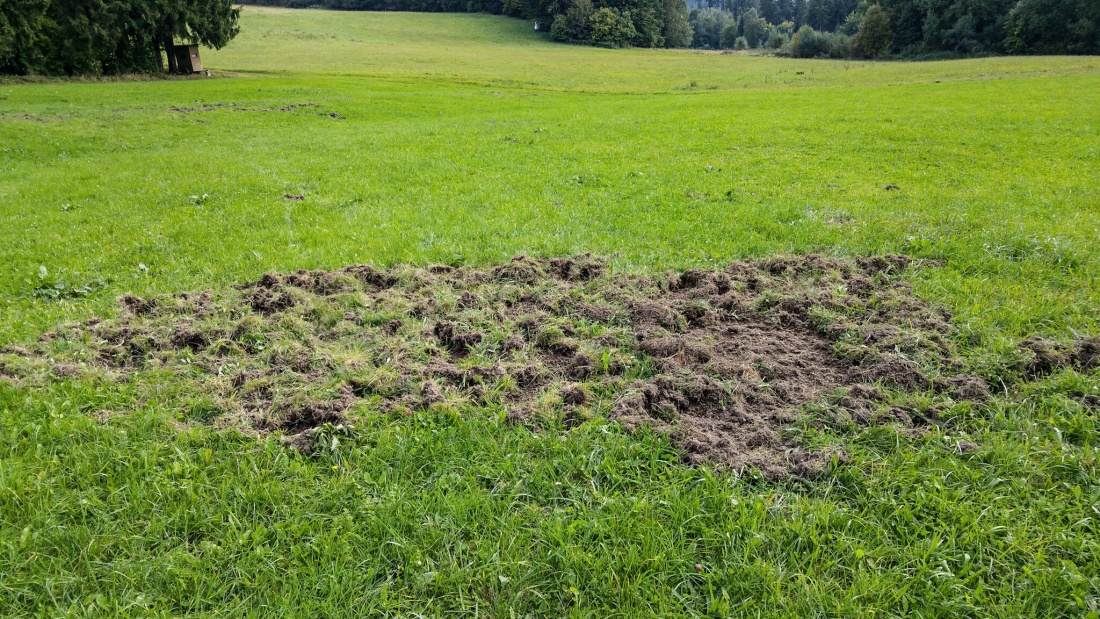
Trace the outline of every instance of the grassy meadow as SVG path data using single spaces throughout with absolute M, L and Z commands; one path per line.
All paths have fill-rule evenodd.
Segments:
M 629 274 L 721 265 L 738 258 L 816 252 L 839 256 L 901 253 L 943 262 L 909 276 L 918 295 L 953 311 L 968 370 L 987 374 L 1009 361 L 1020 339 L 1037 334 L 1063 341 L 1100 332 L 1100 58 L 992 58 L 921 63 L 812 61 L 676 50 L 609 50 L 549 43 L 521 20 L 473 15 L 347 13 L 244 8 L 240 36 L 223 50 L 202 52 L 215 77 L 144 81 L 0 81 L 0 345 L 21 345 L 62 323 L 115 314 L 118 297 L 226 288 L 272 271 L 406 263 L 492 265 L 519 253 L 553 257 L 593 251 Z M 812 482 L 778 482 L 682 463 L 667 437 L 629 432 L 602 418 L 534 432 L 491 415 L 387 415 L 368 412 L 324 454 L 303 457 L 277 441 L 217 429 L 189 417 L 171 380 L 152 398 L 148 385 L 69 379 L 32 387 L 0 379 L 0 617 L 701 616 L 820 617 L 1100 617 L 1100 420 L 1083 396 L 1100 393 L 1100 374 L 1063 369 L 1048 378 L 1004 388 L 987 404 L 959 403 L 920 436 L 883 426 L 835 432 L 851 457 Z

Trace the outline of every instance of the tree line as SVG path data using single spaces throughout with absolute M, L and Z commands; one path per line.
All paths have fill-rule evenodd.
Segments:
M 691 9 L 684 0 L 249 0 L 249 3 L 289 7 L 321 7 L 342 10 L 384 10 L 493 13 L 532 19 L 555 40 L 615 47 L 690 47 L 716 49 L 768 49 L 778 54 L 800 57 L 867 58 L 932 56 L 958 54 L 1100 54 L 1100 0 L 694 0 Z M 163 71 L 164 53 L 176 41 L 221 48 L 237 34 L 239 10 L 229 0 L 0 0 L 0 74 L 93 75 Z
M 246 0 L 251 4 L 291 7 L 321 7 L 343 10 L 389 10 L 443 12 L 477 12 L 508 15 L 535 20 L 554 40 L 618 47 L 690 47 L 716 49 L 767 48 L 780 54 L 801 57 L 905 57 L 992 54 L 1100 54 L 1100 0 L 693 0 L 690 9 L 684 0 Z
M 107 75 L 162 71 L 167 51 L 177 41 L 217 48 L 224 46 L 239 32 L 237 22 L 240 10 L 229 0 L 0 0 L 0 73 L 20 75 Z M 169 61 L 174 62 L 172 55 L 167 54 Z

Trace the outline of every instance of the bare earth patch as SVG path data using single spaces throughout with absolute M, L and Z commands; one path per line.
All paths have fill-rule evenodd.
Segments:
M 289 443 L 309 452 L 315 429 L 366 411 L 397 413 L 435 407 L 459 412 L 497 410 L 514 422 L 537 425 L 551 418 L 571 424 L 604 414 L 630 429 L 646 425 L 673 438 L 689 462 L 758 470 L 770 479 L 812 474 L 834 456 L 797 445 L 780 434 L 811 402 L 841 409 L 856 423 L 914 423 L 907 414 L 884 404 L 883 389 L 930 392 L 957 399 L 981 400 L 990 396 L 985 382 L 960 371 L 948 312 L 918 299 L 900 275 L 916 263 L 900 255 L 842 260 L 815 255 L 734 262 L 722 271 L 691 270 L 652 277 L 608 273 L 604 260 L 585 255 L 564 259 L 517 258 L 491 269 L 399 266 L 384 271 L 363 265 L 336 270 L 264 275 L 260 280 L 225 291 L 181 294 L 147 299 L 124 295 L 117 318 L 62 326 L 32 348 L 12 348 L 0 357 L 0 374 L 11 380 L 65 380 L 85 374 L 118 380 L 154 376 L 173 383 L 180 402 L 202 401 L 205 421 L 260 432 L 282 432 Z M 1022 345 L 1030 373 L 1040 374 L 1061 364 L 1096 365 L 1097 340 L 1086 340 L 1073 347 L 1030 339 Z

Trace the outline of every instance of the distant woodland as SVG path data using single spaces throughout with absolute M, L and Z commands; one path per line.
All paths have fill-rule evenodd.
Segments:
M 611 47 L 734 49 L 762 49 L 780 55 L 808 58 L 924 58 L 992 54 L 1100 54 L 1100 0 L 693 0 L 693 7 L 683 0 L 249 0 L 255 4 L 289 7 L 318 7 L 342 10 L 372 10 L 493 13 L 531 19 L 554 40 Z M 164 70 L 165 50 L 178 41 L 220 48 L 237 35 L 239 10 L 230 0 L 0 0 L 0 74 L 103 75 Z
M 779 54 L 800 57 L 867 58 L 1005 54 L 1100 54 L 1100 0 L 693 0 L 691 7 L 683 0 L 248 0 L 255 4 L 290 7 L 318 6 L 341 10 L 372 10 L 493 13 L 537 20 L 554 40 L 617 47 L 688 47 L 718 49 L 769 49 Z

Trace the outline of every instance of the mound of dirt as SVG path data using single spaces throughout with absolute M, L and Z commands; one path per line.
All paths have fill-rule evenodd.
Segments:
M 948 313 L 917 298 L 901 276 L 915 261 L 899 255 L 841 260 L 817 255 L 738 261 L 719 271 L 690 270 L 653 277 L 609 273 L 604 259 L 585 255 L 549 260 L 521 256 L 493 268 L 399 266 L 386 270 L 360 265 L 338 270 L 272 274 L 230 290 L 144 299 L 124 295 L 118 317 L 62 327 L 0 365 L 6 375 L 30 372 L 36 358 L 52 381 L 88 372 L 125 378 L 153 369 L 174 369 L 195 393 L 214 400 L 220 408 L 220 423 L 285 433 L 289 442 L 308 452 L 317 426 L 344 423 L 355 410 L 397 413 L 432 407 L 502 411 L 512 421 L 536 426 L 554 418 L 566 424 L 604 414 L 629 429 L 646 426 L 673 437 L 689 462 L 758 470 L 770 479 L 812 474 L 835 454 L 814 452 L 784 438 L 781 432 L 810 402 L 827 402 L 861 423 L 909 421 L 909 416 L 885 404 L 882 388 L 936 393 L 958 399 L 984 400 L 990 393 L 984 381 L 961 373 Z M 1089 339 L 1071 347 L 1031 339 L 1023 344 L 1030 373 L 1043 373 L 1061 364 L 1096 365 L 1100 345 Z

